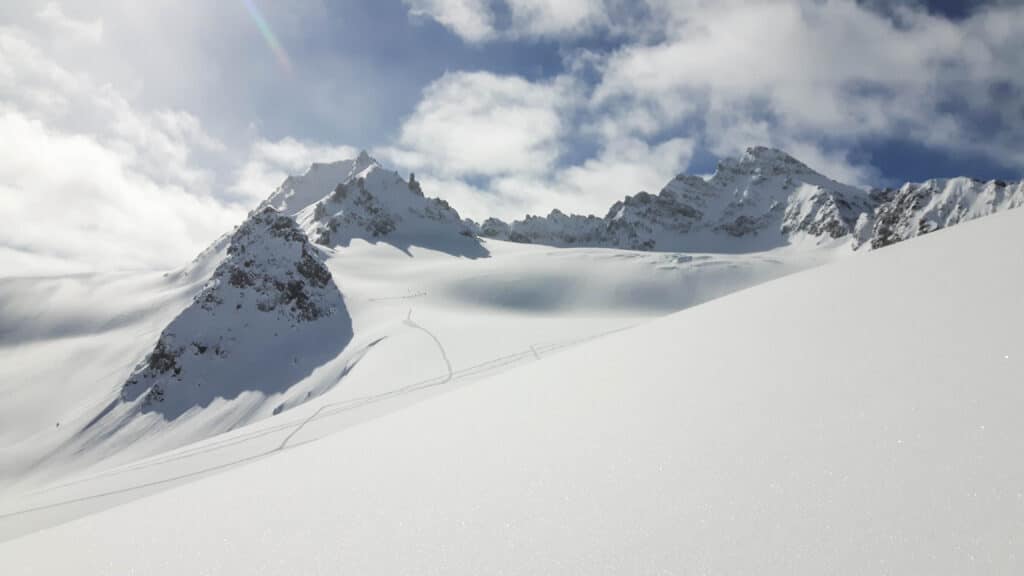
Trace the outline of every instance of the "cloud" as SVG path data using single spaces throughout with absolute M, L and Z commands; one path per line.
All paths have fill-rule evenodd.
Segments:
M 847 0 L 669 0 L 574 2 L 547 0 L 505 0 L 471 8 L 485 11 L 493 25 L 490 34 L 464 40 L 476 42 L 545 38 L 562 42 L 567 70 L 583 91 L 592 90 L 581 129 L 606 140 L 639 138 L 651 144 L 675 135 L 695 139 L 699 147 L 719 156 L 733 155 L 757 143 L 801 152 L 838 177 L 865 184 L 879 175 L 871 166 L 850 159 L 850 152 L 865 143 L 890 140 L 907 141 L 946 153 L 981 155 L 1004 166 L 1024 166 L 1024 42 L 1013 23 L 1024 21 L 1024 7 L 1018 2 L 978 2 L 952 10 L 915 0 L 888 4 Z M 598 37 L 611 41 L 610 49 L 577 49 L 579 38 Z
M 493 20 L 493 15 L 486 0 L 404 0 L 405 4 L 409 6 L 410 13 L 415 16 L 432 18 L 455 33 L 468 42 L 479 42 L 489 39 L 494 35 Z
M 58 2 L 49 2 L 36 14 L 37 18 L 61 34 L 94 43 L 100 42 L 103 37 L 104 28 L 102 20 L 77 20 L 66 16 Z
M 0 269 L 7 275 L 127 268 L 165 268 L 183 264 L 244 216 L 246 207 L 214 197 L 215 170 L 199 162 L 225 150 L 221 142 L 204 131 L 199 121 L 188 113 L 174 110 L 140 111 L 110 85 L 100 84 L 85 75 L 62 67 L 39 47 L 43 40 L 19 28 L 0 27 L 0 133 L 11 144 L 0 157 L 0 219 L 10 224 L 0 228 Z
M 1019 145 L 1024 144 L 1024 96 L 1024 64 L 1017 56 L 1024 47 L 1019 35 L 1010 34 L 1006 23 L 1024 20 L 1024 6 L 990 7 L 958 23 L 906 6 L 899 22 L 849 1 L 831 0 L 821 2 L 707 3 L 696 9 L 676 10 L 665 42 L 624 46 L 607 59 L 594 98 L 595 105 L 611 103 L 655 111 L 658 124 L 678 124 L 693 119 L 707 126 L 703 136 L 708 147 L 717 154 L 733 154 L 754 143 L 796 148 L 852 147 L 856 142 L 874 138 L 905 138 L 946 150 L 972 150 L 1012 165 L 1024 164 Z M 991 131 L 978 131 L 978 118 L 994 110 L 1003 111 Z M 995 84 L 1010 101 L 997 102 L 988 91 Z M 678 110 L 678 102 L 697 103 L 692 110 Z M 864 172 L 848 166 L 847 173 Z
M 610 23 L 609 8 L 602 2 L 591 0 L 507 0 L 512 22 L 507 33 L 512 36 L 537 37 L 570 36 L 579 36 L 600 27 L 608 27 Z
M 243 207 L 225 205 L 210 196 L 191 194 L 180 186 L 160 184 L 134 168 L 118 149 L 109 147 L 93 137 L 56 130 L 5 106 L 0 109 L 0 134 L 19 145 L 10 147 L 0 159 L 0 219 L 8 224 L 0 228 L 1 268 L 5 275 L 17 275 L 110 269 L 158 269 L 181 265 L 196 255 L 210 241 L 231 228 L 244 214 Z
M 642 189 L 659 190 L 670 177 L 687 165 L 693 152 L 694 140 L 682 137 L 658 139 L 643 118 L 636 118 L 624 112 L 621 118 L 588 118 L 588 100 L 578 80 L 569 75 L 533 82 L 519 76 L 479 72 L 446 74 L 425 89 L 423 99 L 403 125 L 396 145 L 375 150 L 376 154 L 402 168 L 416 171 L 428 194 L 444 197 L 468 216 L 478 219 L 494 216 L 509 218 L 559 208 L 566 211 L 603 213 L 613 201 Z M 576 162 L 566 162 L 562 154 L 582 138 L 597 146 L 594 156 Z M 650 138 L 640 139 L 635 134 L 639 131 Z
M 432 18 L 468 43 L 478 43 L 524 39 L 577 38 L 596 31 L 604 31 L 619 34 L 627 30 L 635 30 L 636 23 L 632 17 L 638 4 L 617 0 L 405 0 L 412 14 L 418 17 Z
M 442 177 L 481 176 L 489 177 L 509 173 L 545 173 L 554 165 L 562 151 L 562 139 L 568 127 L 564 115 L 576 105 L 577 95 L 569 78 L 560 78 L 547 82 L 531 82 L 517 76 L 504 76 L 483 72 L 445 74 L 427 88 L 421 101 L 402 127 L 396 145 L 381 149 L 379 153 L 401 165 L 416 170 L 425 170 Z

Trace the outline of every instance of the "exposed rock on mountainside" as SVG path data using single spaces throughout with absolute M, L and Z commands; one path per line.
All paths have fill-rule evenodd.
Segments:
M 332 192 L 339 183 L 354 177 L 369 168 L 379 164 L 363 150 L 356 158 L 328 163 L 313 163 L 305 174 L 298 176 L 288 176 L 280 186 L 262 203 L 260 207 L 270 206 L 287 215 L 292 216 L 320 200 Z
M 879 205 L 874 215 L 870 244 L 872 248 L 879 248 L 920 235 L 963 222 L 1005 210 L 1024 206 L 1024 182 L 982 181 L 962 177 L 947 180 L 935 179 L 919 184 L 908 183 L 896 190 L 884 190 L 874 193 Z
M 828 179 L 787 154 L 772 148 L 750 148 L 740 160 L 727 159 L 721 162 L 714 176 L 707 180 L 696 176 L 680 175 L 667 184 L 657 195 L 641 192 L 614 204 L 604 218 L 565 215 L 557 211 L 545 218 L 531 217 L 508 224 L 490 219 L 480 229 L 482 235 L 496 238 L 559 245 L 603 246 L 647 250 L 670 250 L 733 251 L 767 249 L 789 243 L 799 237 L 809 237 L 818 241 L 826 241 L 852 234 L 860 213 L 872 210 L 871 200 L 866 192 Z
M 739 159 L 724 159 L 710 179 L 680 174 L 655 195 L 643 191 L 614 204 L 605 217 L 568 215 L 556 210 L 546 217 L 530 216 L 509 224 L 491 217 L 477 229 L 481 236 L 511 241 L 566 246 L 596 246 L 648 250 L 726 252 L 763 250 L 810 239 L 815 245 L 849 237 L 854 249 L 865 245 L 876 248 L 982 216 L 1024 205 L 1024 183 L 986 182 L 962 178 L 905 185 L 899 189 L 867 192 L 829 179 L 782 151 L 754 146 Z
M 321 251 L 347 245 L 354 239 L 391 244 L 409 253 L 410 246 L 426 247 L 459 256 L 478 257 L 489 254 L 475 235 L 519 242 L 569 246 L 600 246 L 644 250 L 731 252 L 756 251 L 797 243 L 821 244 L 849 238 L 851 246 L 878 248 L 970 219 L 1024 205 L 1024 184 L 959 178 L 904 185 L 901 189 L 868 192 L 830 180 L 782 151 L 759 147 L 750 149 L 739 159 L 723 159 L 712 178 L 678 175 L 656 195 L 641 192 L 615 203 L 605 217 L 568 215 L 554 209 L 547 217 L 530 216 L 510 224 L 491 218 L 478 226 L 465 220 L 444 200 L 425 197 L 418 181 L 384 169 L 364 152 L 352 160 L 312 166 L 304 176 L 290 177 L 230 236 L 220 241 L 194 264 L 216 269 L 194 303 L 164 330 L 153 350 L 123 387 L 123 399 L 143 398 L 142 407 L 173 417 L 193 407 L 253 390 L 268 395 L 281 392 L 342 351 L 353 335 L 341 295 L 322 259 Z
M 299 224 L 315 242 L 329 247 L 346 246 L 355 238 L 391 244 L 407 251 L 409 246 L 416 245 L 465 256 L 474 257 L 486 255 L 486 251 L 455 209 L 442 199 L 425 197 L 419 183 L 412 177 L 407 182 L 398 173 L 384 169 L 373 159 L 366 162 L 357 162 L 356 167 L 366 166 L 358 172 L 351 172 L 314 203 L 294 215 Z
M 122 399 L 131 400 L 143 395 L 143 410 L 156 410 L 172 418 L 197 405 L 206 406 L 216 398 L 232 398 L 249 389 L 268 395 L 282 391 L 317 366 L 339 354 L 352 337 L 352 327 L 340 293 L 319 252 L 292 218 L 266 205 L 252 214 L 231 236 L 227 254 L 192 304 L 164 329 L 154 349 L 123 386 Z

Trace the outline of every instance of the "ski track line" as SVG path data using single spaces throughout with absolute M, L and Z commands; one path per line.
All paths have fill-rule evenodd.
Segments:
M 485 373 L 507 366 L 517 364 L 523 359 L 540 358 L 542 353 L 547 354 L 633 328 L 634 324 L 588 336 L 540 346 L 531 346 L 524 351 L 499 357 L 459 370 L 452 370 L 442 343 L 430 332 L 409 318 L 405 320 L 412 327 L 427 332 L 438 346 L 450 370 L 447 375 L 424 380 L 382 393 L 360 397 L 321 406 L 312 416 L 246 434 L 212 446 L 204 446 L 184 455 L 179 454 L 157 461 L 145 462 L 130 468 L 120 468 L 28 494 L 37 494 L 111 475 L 135 471 L 208 453 L 212 451 L 274 433 L 298 424 L 297 428 L 278 446 L 257 454 L 174 476 L 28 508 L 0 514 L 0 520 L 68 505 L 131 492 L 199 476 L 250 462 L 315 441 L 314 439 L 289 445 L 288 441 L 304 426 L 315 419 L 343 414 L 365 406 Z

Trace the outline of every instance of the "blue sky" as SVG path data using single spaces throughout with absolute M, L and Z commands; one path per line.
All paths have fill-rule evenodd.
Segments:
M 757 144 L 780 147 L 834 178 L 870 187 L 954 175 L 1017 180 L 1024 170 L 1024 43 L 1018 31 L 1024 12 L 1021 2 L 794 0 L 388 0 L 370 1 L 166 0 L 84 2 L 22 1 L 0 5 L 0 137 L 22 144 L 0 156 L 0 217 L 25 224 L 0 233 L 0 262 L 9 274 L 180 265 L 239 219 L 289 173 L 300 172 L 311 162 L 338 159 L 366 147 L 388 167 L 416 172 L 429 194 L 445 197 L 466 215 L 513 217 L 552 209 L 602 213 L 612 201 L 641 189 L 656 190 L 677 172 L 709 173 L 718 159 Z

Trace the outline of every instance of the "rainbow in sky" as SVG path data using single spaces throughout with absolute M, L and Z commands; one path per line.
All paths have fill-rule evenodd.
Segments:
M 292 67 L 289 57 L 260 10 L 254 3 L 253 0 L 241 0 L 246 8 L 249 15 L 257 27 L 263 37 L 285 71 L 291 73 Z

